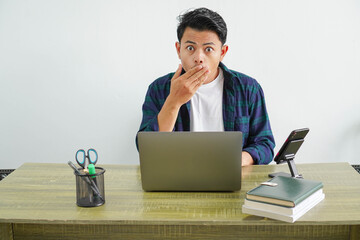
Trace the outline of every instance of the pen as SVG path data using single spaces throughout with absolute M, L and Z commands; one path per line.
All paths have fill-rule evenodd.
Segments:
M 88 185 L 89 183 L 89 185 L 94 193 L 102 200 L 100 201 L 104 201 L 103 197 L 102 197 L 98 188 L 94 181 L 89 177 L 85 177 L 83 178 Z M 79 175 L 81 175 L 80 171 L 78 170 L 74 164 L 70 161 L 68 161 L 68 165 L 72 168 L 73 168 L 75 172 Z

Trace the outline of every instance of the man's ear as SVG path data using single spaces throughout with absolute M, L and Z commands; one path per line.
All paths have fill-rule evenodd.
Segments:
M 228 50 L 228 45 L 223 45 L 221 51 L 220 61 L 222 61 L 226 54 Z
M 180 56 L 180 48 L 181 46 L 179 42 L 176 42 L 175 45 L 176 49 L 179 59 L 181 59 Z

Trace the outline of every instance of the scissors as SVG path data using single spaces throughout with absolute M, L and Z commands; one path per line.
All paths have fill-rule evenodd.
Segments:
M 76 152 L 75 158 L 77 162 L 83 169 L 87 169 L 88 165 L 91 164 L 96 164 L 98 159 L 98 155 L 95 149 L 88 149 L 87 154 L 87 156 L 83 149 L 81 149 Z M 87 160 L 88 158 L 88 162 Z

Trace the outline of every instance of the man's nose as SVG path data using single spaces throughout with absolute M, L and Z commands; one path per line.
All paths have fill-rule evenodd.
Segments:
M 196 64 L 200 64 L 204 63 L 204 55 L 202 51 L 198 51 L 195 53 L 194 60 Z

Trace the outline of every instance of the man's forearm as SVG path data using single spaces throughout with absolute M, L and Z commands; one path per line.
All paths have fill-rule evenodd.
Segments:
M 162 132 L 169 132 L 173 131 L 178 114 L 180 107 L 179 107 L 176 105 L 171 103 L 171 101 L 168 97 L 165 102 L 161 110 L 158 115 L 158 121 L 159 131 Z

